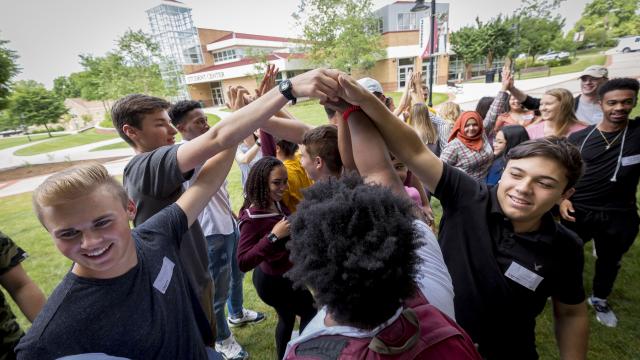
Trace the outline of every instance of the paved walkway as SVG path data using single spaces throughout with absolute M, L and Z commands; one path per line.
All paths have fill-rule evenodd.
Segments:
M 33 145 L 35 142 L 6 149 L 0 150 L 0 170 L 31 164 L 39 164 L 66 161 L 84 160 L 122 156 L 129 156 L 126 158 L 104 164 L 112 175 L 121 175 L 125 166 L 133 154 L 133 150 L 128 148 L 91 152 L 91 149 L 119 142 L 119 138 L 57 151 L 45 154 L 30 156 L 16 156 L 12 153 L 21 148 Z M 516 80 L 516 86 L 527 93 L 538 97 L 548 89 L 558 87 L 564 87 L 575 93 L 579 92 L 578 72 L 547 77 L 523 80 Z M 494 96 L 501 87 L 500 83 L 474 83 L 463 85 L 463 90 L 460 94 L 456 94 L 456 100 L 464 110 L 474 110 L 477 102 L 482 96 Z M 613 54 L 609 68 L 609 78 L 626 76 L 640 78 L 640 52 L 625 54 Z M 0 197 L 31 191 L 41 183 L 48 175 L 43 175 L 10 182 L 0 183 Z M 205 112 L 224 118 L 231 113 L 214 108 L 204 108 Z M 439 85 L 434 87 L 435 92 L 450 93 L 446 85 Z

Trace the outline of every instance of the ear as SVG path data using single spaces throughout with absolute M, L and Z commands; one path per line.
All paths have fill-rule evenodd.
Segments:
M 324 164 L 324 162 L 322 158 L 318 156 L 317 155 L 314 159 L 314 166 L 318 169 L 322 168 Z
M 183 123 L 178 123 L 180 124 L 173 126 L 181 133 L 183 133 L 185 129 L 184 125 L 184 121 Z
M 128 218 L 131 221 L 133 221 L 137 212 L 137 209 L 135 203 L 130 199 L 129 198 L 127 205 L 126 210 Z
M 124 124 L 122 127 L 122 130 L 124 134 L 128 137 L 133 140 L 137 135 L 137 133 L 138 129 L 128 124 Z
M 568 189 L 561 195 L 561 199 L 563 200 L 568 199 L 575 193 L 575 188 L 574 189 L 573 187 Z

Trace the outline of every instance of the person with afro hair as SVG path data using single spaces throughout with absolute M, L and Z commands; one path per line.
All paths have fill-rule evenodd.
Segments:
M 299 287 L 309 287 L 319 308 L 319 312 L 299 337 L 289 343 L 285 359 L 311 359 L 327 354 L 327 349 L 331 349 L 334 358 L 469 359 L 480 359 L 471 339 L 454 321 L 453 287 L 435 236 L 419 215 L 392 166 L 387 148 L 379 132 L 363 113 L 339 109 L 348 120 L 355 165 L 362 178 L 354 174 L 343 175 L 340 179 L 331 178 L 316 183 L 304 191 L 304 198 L 291 220 L 291 239 L 287 245 L 293 267 L 286 275 Z M 435 339 L 431 335 L 436 333 L 446 335 Z

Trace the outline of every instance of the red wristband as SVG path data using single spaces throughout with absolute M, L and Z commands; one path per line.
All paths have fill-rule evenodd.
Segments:
M 351 105 L 351 106 L 347 108 L 347 110 L 343 113 L 343 117 L 344 121 L 348 121 L 348 119 L 351 113 L 355 111 L 361 111 L 361 107 L 356 105 Z

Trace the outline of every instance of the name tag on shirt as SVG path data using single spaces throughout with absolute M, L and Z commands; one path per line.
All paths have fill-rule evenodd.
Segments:
M 622 158 L 621 161 L 622 166 L 627 166 L 636 164 L 640 163 L 640 154 L 636 154 L 638 155 L 627 156 Z
M 166 257 L 164 257 L 161 269 L 158 275 L 153 284 L 154 287 L 164 295 L 169 285 L 172 278 L 173 271 L 175 264 L 170 260 Z
M 505 276 L 509 278 L 519 284 L 533 291 L 537 290 L 536 289 L 543 279 L 543 277 L 516 263 L 517 262 L 512 262 L 512 263 L 505 273 Z

